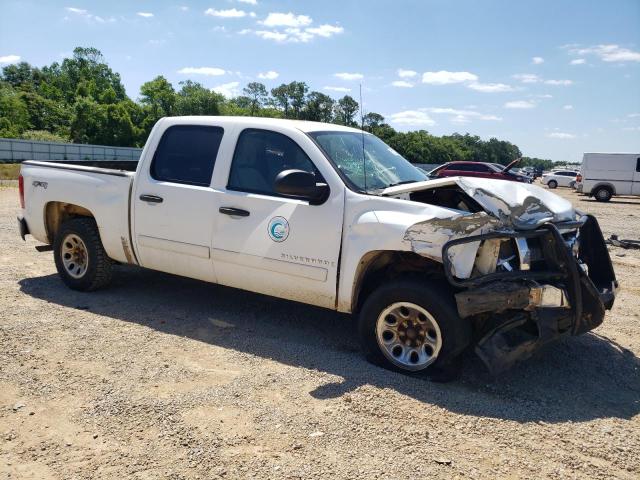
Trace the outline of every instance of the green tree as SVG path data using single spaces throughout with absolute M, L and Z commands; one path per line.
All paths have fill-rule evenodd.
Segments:
M 289 89 L 287 84 L 281 84 L 280 86 L 276 87 L 271 90 L 272 100 L 273 105 L 283 111 L 285 119 L 289 117 L 290 105 Z
M 175 107 L 175 115 L 219 115 L 220 111 L 219 104 L 225 99 L 219 94 L 208 90 L 199 83 L 189 80 L 180 82 L 181 89 L 177 92 Z
M 338 101 L 335 110 L 335 122 L 342 125 L 354 127 L 358 125 L 355 121 L 355 116 L 359 108 L 359 104 L 350 96 L 346 95 Z
M 31 128 L 28 106 L 22 97 L 10 84 L 4 82 L 0 82 L 0 136 L 5 137 L 14 138 L 20 135 L 24 131 Z
M 307 120 L 330 123 L 333 119 L 333 113 L 335 102 L 332 98 L 325 94 L 316 91 L 312 91 L 308 95 L 305 107 L 302 114 L 302 117 Z
M 369 112 L 363 116 L 363 120 L 364 126 L 366 131 L 372 131 L 377 128 L 384 124 L 384 117 L 380 114 L 373 112 Z
M 243 89 L 243 93 L 250 99 L 249 110 L 250 108 L 250 115 L 255 115 L 265 104 L 268 98 L 268 92 L 264 84 L 257 82 L 251 82 Z

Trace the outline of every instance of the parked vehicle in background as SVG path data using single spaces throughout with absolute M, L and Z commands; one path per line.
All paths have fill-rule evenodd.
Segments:
M 573 187 L 576 182 L 576 178 L 579 172 L 571 170 L 555 170 L 542 175 L 541 183 L 547 185 L 550 189 L 554 189 L 558 187 Z
M 627 153 L 585 153 L 578 181 L 577 190 L 583 193 L 595 197 L 597 201 L 607 202 L 615 195 L 640 195 L 640 153 L 631 154 Z
M 39 250 L 51 250 L 61 280 L 73 290 L 91 291 L 108 285 L 116 263 L 130 264 L 358 315 L 358 329 L 363 349 L 374 363 L 405 372 L 447 370 L 467 347 L 475 345 L 477 354 L 496 373 L 556 338 L 584 333 L 600 325 L 614 301 L 617 282 L 596 218 L 576 211 L 570 202 L 534 185 L 483 178 L 444 178 L 432 180 L 374 135 L 333 124 L 249 117 L 197 116 L 162 118 L 152 129 L 135 172 L 37 161 L 24 161 L 19 182 L 21 213 L 17 221 L 22 238 L 29 233 L 44 244 Z
M 460 161 L 449 162 L 438 167 L 429 173 L 430 178 L 438 178 L 458 176 L 499 179 L 527 183 L 531 183 L 531 179 L 527 176 L 514 173 L 511 170 L 519 160 L 518 159 L 505 166 L 489 163 L 480 162 Z

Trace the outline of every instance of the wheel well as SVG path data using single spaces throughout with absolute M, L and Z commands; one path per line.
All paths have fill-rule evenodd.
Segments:
M 49 202 L 45 208 L 45 223 L 47 235 L 50 244 L 53 244 L 54 239 L 61 225 L 66 221 L 73 218 L 84 217 L 95 218 L 91 211 L 81 206 L 63 202 Z
M 354 283 L 352 303 L 352 312 L 357 314 L 368 295 L 385 282 L 403 277 L 426 278 L 438 278 L 446 281 L 442 264 L 412 252 L 382 251 L 375 251 L 367 254 L 361 259 Z

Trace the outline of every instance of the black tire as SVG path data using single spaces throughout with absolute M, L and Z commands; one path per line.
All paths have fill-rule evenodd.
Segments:
M 557 188 L 558 184 L 557 181 L 553 180 L 550 180 L 547 184 L 548 188 L 553 189 Z
M 93 218 L 74 218 L 63 223 L 56 235 L 53 246 L 54 258 L 57 270 L 64 283 L 73 290 L 86 291 L 91 291 L 99 289 L 109 284 L 111 280 L 113 262 L 107 255 L 101 242 L 97 225 Z M 79 278 L 75 278 L 67 271 L 62 258 L 63 243 L 69 235 L 74 235 L 80 238 L 86 247 L 88 261 L 86 271 Z
M 607 202 L 612 198 L 613 194 L 613 193 L 610 187 L 602 186 L 603 187 L 598 187 L 593 191 L 593 195 L 597 201 L 602 202 Z
M 359 314 L 358 325 L 359 339 L 367 359 L 376 365 L 406 374 L 420 373 L 429 375 L 433 380 L 447 381 L 456 377 L 459 371 L 460 363 L 456 359 L 471 342 L 472 330 L 470 323 L 459 318 L 452 292 L 434 282 L 411 279 L 394 281 L 384 285 L 373 291 L 365 301 Z M 406 302 L 420 306 L 430 314 L 438 325 L 441 336 L 441 347 L 434 362 L 422 368 L 406 368 L 391 361 L 385 354 L 377 339 L 376 328 L 380 315 L 388 308 L 397 302 Z

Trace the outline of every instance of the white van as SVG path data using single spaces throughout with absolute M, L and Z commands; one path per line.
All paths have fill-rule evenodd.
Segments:
M 584 153 L 581 170 L 577 180 L 577 190 L 590 196 L 594 196 L 596 200 L 605 202 L 610 200 L 613 195 L 640 195 L 640 153 Z

